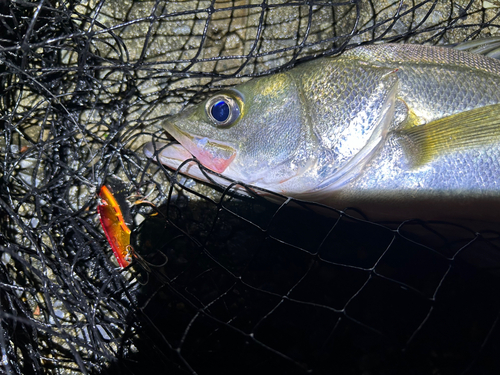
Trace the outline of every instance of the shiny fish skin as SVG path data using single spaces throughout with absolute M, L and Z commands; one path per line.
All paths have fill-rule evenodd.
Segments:
M 412 167 L 402 147 L 397 129 L 404 128 L 404 123 L 393 124 L 381 148 L 370 162 L 366 164 L 363 176 L 352 181 L 345 188 L 338 191 L 331 200 L 338 202 L 348 202 L 360 206 L 373 205 L 382 208 L 389 202 L 399 202 L 402 208 L 414 201 L 416 206 L 422 202 L 429 201 L 441 210 L 449 210 L 456 203 L 457 212 L 451 209 L 450 216 L 459 215 L 462 210 L 468 211 L 467 201 L 471 201 L 471 210 L 477 210 L 477 214 L 486 218 L 497 217 L 497 212 L 486 216 L 482 207 L 473 207 L 484 201 L 486 205 L 497 202 L 500 198 L 500 143 L 498 139 L 489 145 L 444 154 L 435 160 L 417 168 Z M 398 68 L 398 98 L 406 103 L 407 107 L 412 109 L 418 119 L 415 125 L 428 123 L 433 120 L 479 107 L 500 103 L 500 63 L 496 60 L 473 54 L 463 54 L 451 49 L 431 47 L 419 47 L 408 45 L 394 45 L 381 48 L 374 46 L 348 52 L 368 59 L 372 57 L 372 63 Z M 426 212 L 421 212 L 419 217 L 427 216 Z M 422 211 L 429 209 L 427 204 Z
M 424 218 L 477 217 L 500 222 L 500 212 L 490 208 L 500 206 L 500 127 L 495 116 L 486 127 L 487 137 L 481 138 L 480 130 L 461 125 L 462 113 L 475 113 L 475 109 L 490 106 L 495 114 L 500 100 L 500 62 L 496 59 L 443 47 L 397 44 L 360 46 L 339 56 L 319 59 L 301 65 L 289 71 L 253 80 L 226 91 L 227 95 L 236 97 L 241 106 L 241 117 L 233 124 L 225 128 L 215 126 L 205 111 L 206 101 L 163 122 L 164 128 L 206 166 L 211 169 L 211 158 L 219 162 L 212 168 L 228 177 L 287 195 L 328 204 L 338 208 L 349 206 L 358 207 L 374 217 L 393 219 L 410 215 Z M 458 139 L 471 139 L 467 146 L 442 136 L 418 146 L 412 134 L 420 132 L 421 139 L 439 134 L 428 132 L 437 119 L 452 118 L 461 130 Z M 171 153 L 168 147 L 157 156 L 159 161 L 175 169 L 186 157 L 186 152 L 179 147 Z M 432 158 L 420 164 L 420 153 L 433 154 Z M 148 156 L 153 157 L 151 144 L 145 151 Z M 199 173 L 191 170 L 189 174 L 202 179 Z

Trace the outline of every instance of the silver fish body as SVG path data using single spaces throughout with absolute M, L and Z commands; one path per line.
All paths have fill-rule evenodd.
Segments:
M 224 91 L 164 122 L 163 127 L 182 144 L 163 150 L 157 157 L 160 162 L 174 168 L 193 154 L 205 166 L 230 178 L 286 195 L 328 204 L 338 208 L 349 206 L 357 207 L 376 218 L 396 219 L 414 217 L 427 218 L 476 217 L 486 220 L 500 221 L 500 202 L 500 61 L 484 56 L 443 47 L 397 44 L 357 47 L 338 57 L 317 59 L 285 72 L 253 80 Z M 203 179 L 193 166 L 188 174 Z M 152 145 L 148 145 L 145 153 L 153 157 Z

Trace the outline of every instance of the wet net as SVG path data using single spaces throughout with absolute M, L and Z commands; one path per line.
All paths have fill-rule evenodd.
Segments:
M 119 0 L 83 1 L 0 1 L 0 256 L 0 372 L 9 374 L 138 373 L 199 374 L 305 374 L 496 374 L 500 371 L 499 350 L 500 282 L 500 239 L 494 231 L 479 233 L 447 223 L 408 221 L 389 226 L 367 221 L 362 214 L 353 210 L 340 211 L 278 196 L 273 201 L 234 194 L 236 185 L 226 189 L 198 183 L 145 158 L 141 149 L 147 141 L 167 139 L 158 122 L 205 97 L 209 92 L 258 76 L 289 68 L 309 58 L 336 54 L 359 43 L 394 42 L 449 44 L 499 34 L 500 1 L 291 1 L 257 0 L 213 1 L 141 1 Z M 99 187 L 110 177 L 121 182 L 131 202 L 142 201 L 131 208 L 134 219 L 133 247 L 140 257 L 127 269 L 119 269 L 99 223 L 96 210 Z

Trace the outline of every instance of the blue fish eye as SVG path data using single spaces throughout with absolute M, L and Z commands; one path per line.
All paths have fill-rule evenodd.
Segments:
M 214 126 L 219 127 L 229 127 L 236 123 L 241 115 L 240 108 L 238 101 L 229 95 L 223 94 L 219 94 L 210 99 L 206 102 L 205 109 L 207 115 L 210 119 Z
M 214 119 L 222 123 L 226 121 L 229 117 L 230 113 L 230 109 L 228 103 L 224 100 L 219 100 L 213 105 L 211 109 L 211 113 Z

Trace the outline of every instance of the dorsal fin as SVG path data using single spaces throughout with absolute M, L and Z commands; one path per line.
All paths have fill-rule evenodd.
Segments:
M 465 51 L 486 56 L 497 59 L 500 59 L 500 37 L 490 37 L 488 38 L 482 38 L 460 43 L 453 45 L 453 48 L 458 50 Z

